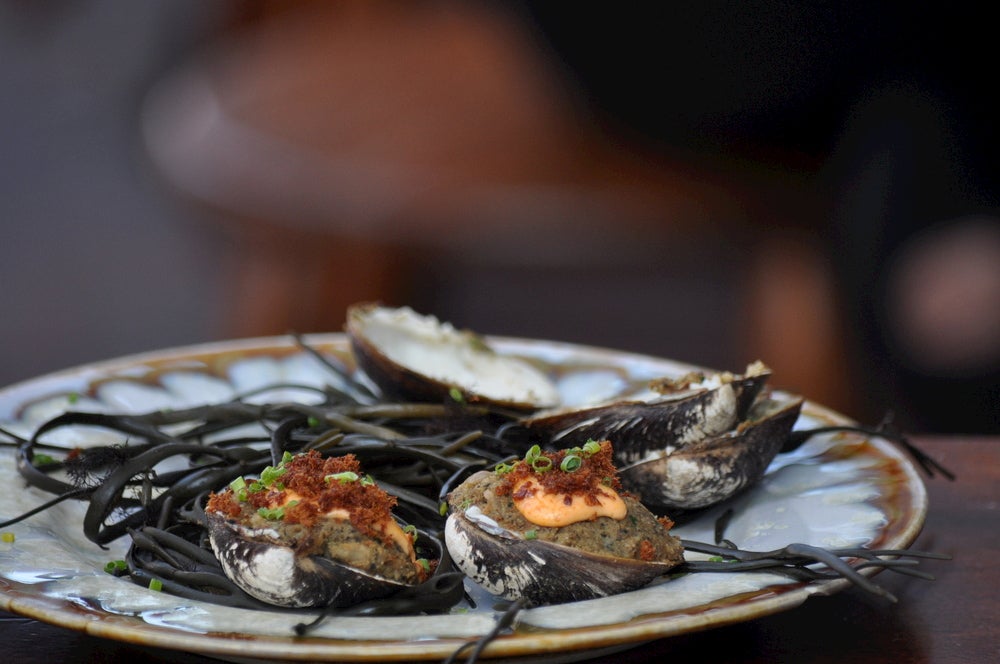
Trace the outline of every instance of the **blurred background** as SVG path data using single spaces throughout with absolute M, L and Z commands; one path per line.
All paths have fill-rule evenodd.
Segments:
M 996 111 L 989 21 L 970 2 L 937 7 L 771 1 L 642 7 L 550 2 L 468 2 L 0 0 L 0 386 L 89 361 L 217 339 L 341 329 L 346 305 L 368 299 L 415 308 L 484 333 L 566 340 L 654 354 L 720 369 L 738 370 L 759 357 L 775 370 L 775 383 L 873 424 L 892 410 L 899 424 L 915 431 L 1000 432 L 1000 236 Z

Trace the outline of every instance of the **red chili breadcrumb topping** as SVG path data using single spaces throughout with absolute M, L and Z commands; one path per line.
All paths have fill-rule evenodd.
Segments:
M 227 490 L 220 494 L 211 493 L 206 506 L 206 511 L 220 513 L 232 519 L 238 518 L 242 512 L 242 507 L 233 496 L 231 490 Z
M 537 470 L 523 460 L 515 463 L 512 470 L 503 476 L 504 480 L 496 489 L 498 495 L 509 495 L 515 486 L 520 485 L 513 498 L 520 499 L 532 493 L 531 483 L 521 482 L 529 477 L 534 478 L 546 493 L 584 496 L 588 505 L 599 505 L 599 487 L 604 486 L 621 493 L 621 485 L 612 458 L 612 444 L 608 441 L 601 441 L 599 450 L 591 454 L 580 454 L 578 450 L 561 450 L 553 452 L 541 452 L 541 455 L 551 460 L 551 466 L 546 470 Z M 574 471 L 560 471 L 560 466 L 567 454 L 577 454 L 583 463 Z
M 353 454 L 324 458 L 319 452 L 313 450 L 297 455 L 281 466 L 286 470 L 271 487 L 258 491 L 248 491 L 242 504 L 231 488 L 210 496 L 206 509 L 224 514 L 233 518 L 239 517 L 244 505 L 252 509 L 284 507 L 283 521 L 311 527 L 327 513 L 336 509 L 347 510 L 351 524 L 359 531 L 374 537 L 384 537 L 380 525 L 392 518 L 391 511 L 396 505 L 396 499 L 373 483 L 361 481 L 362 475 L 359 462 Z M 341 473 L 355 473 L 360 479 L 353 481 L 326 480 L 327 476 Z M 287 505 L 289 497 L 299 502 Z

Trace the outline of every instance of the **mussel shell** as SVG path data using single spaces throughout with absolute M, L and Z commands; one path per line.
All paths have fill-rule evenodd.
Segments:
M 733 430 L 722 435 L 710 437 L 670 453 L 665 453 L 619 468 L 619 476 L 624 488 L 637 494 L 646 505 L 675 514 L 680 510 L 695 510 L 719 503 L 758 483 L 788 437 L 799 415 L 803 401 L 798 396 L 781 399 L 764 399 L 755 404 L 745 421 Z
M 588 407 L 541 412 L 522 419 L 521 423 L 528 431 L 540 435 L 544 443 L 565 447 L 584 444 L 588 440 L 610 440 L 614 443 L 616 463 L 633 463 L 653 453 L 671 453 L 688 445 L 730 431 L 744 419 L 765 386 L 771 372 L 765 372 L 737 377 L 716 387 L 690 390 L 686 393 L 645 400 L 621 400 Z
M 290 547 L 268 541 L 268 531 L 255 531 L 217 513 L 209 511 L 206 515 L 209 536 L 213 548 L 226 576 L 248 594 L 266 603 L 289 608 L 329 607 L 345 607 L 367 600 L 385 597 L 408 586 L 404 584 L 371 574 L 318 555 L 299 555 Z
M 488 533 L 461 512 L 449 514 L 445 529 L 445 542 L 454 563 L 465 574 L 492 594 L 512 600 L 524 597 L 530 605 L 537 606 L 598 598 L 641 588 L 668 572 L 675 564 L 664 562 L 649 562 L 610 556 L 601 556 L 553 543 L 537 540 L 529 540 L 503 529 Z
M 438 402 L 449 399 L 457 388 L 465 401 L 489 404 L 520 411 L 527 411 L 555 406 L 559 399 L 557 388 L 541 370 L 522 359 L 498 354 L 491 349 L 483 338 L 468 331 L 458 330 L 429 316 L 422 316 L 407 308 L 394 309 L 371 304 L 358 304 L 349 308 L 345 328 L 357 365 L 387 398 L 425 402 Z M 404 362 L 393 358 L 392 349 L 386 346 L 397 341 L 411 346 L 424 348 L 419 360 L 428 366 L 417 366 L 417 361 L 412 358 Z M 447 367 L 455 361 L 470 365 L 471 372 L 450 372 Z M 511 382 L 505 388 L 484 383 L 500 376 L 506 376 Z

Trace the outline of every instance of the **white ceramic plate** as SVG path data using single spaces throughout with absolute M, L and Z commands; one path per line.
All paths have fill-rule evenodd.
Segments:
M 62 504 L 4 530 L 15 535 L 14 543 L 0 543 L 0 608 L 100 637 L 236 660 L 404 661 L 444 659 L 464 642 L 490 631 L 496 617 L 491 610 L 458 611 L 442 616 L 337 618 L 328 620 L 308 638 L 295 638 L 291 631 L 303 616 L 220 607 L 152 591 L 104 573 L 104 563 L 123 556 L 125 541 L 103 550 L 82 537 L 82 504 Z M 927 509 L 926 491 L 917 470 L 897 448 L 883 440 L 843 434 L 817 437 L 792 453 L 777 456 L 762 483 L 726 506 L 736 509 L 725 535 L 743 549 L 770 550 L 797 541 L 824 547 L 907 548 L 920 532 Z M 225 400 L 236 393 L 275 382 L 323 384 L 332 380 L 330 372 L 289 338 L 243 340 L 175 349 L 89 365 L 28 381 L 0 391 L 0 426 L 27 437 L 40 422 L 64 410 L 144 411 Z M 559 652 L 565 662 L 667 636 L 755 618 L 796 607 L 811 595 L 839 591 L 847 581 L 800 584 L 772 574 L 692 574 L 619 596 L 522 612 L 516 631 L 492 642 L 483 657 L 515 658 Z M 492 338 L 498 350 L 531 359 L 554 372 L 568 400 L 612 396 L 653 378 L 684 373 L 692 367 L 673 361 L 591 347 L 541 341 Z M 50 497 L 33 489 L 22 490 L 11 448 L 0 449 L 0 485 L 8 488 L 0 497 L 0 521 L 21 513 Z M 712 542 L 721 506 L 674 530 L 689 540 Z M 842 416 L 808 402 L 796 427 L 849 421 Z M 308 345 L 349 359 L 346 340 L 340 334 L 308 336 Z M 59 432 L 67 447 L 109 442 L 90 429 Z

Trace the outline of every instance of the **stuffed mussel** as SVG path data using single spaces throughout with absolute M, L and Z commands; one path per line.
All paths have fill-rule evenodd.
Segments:
M 282 462 L 263 471 L 259 479 L 237 478 L 226 490 L 211 495 L 206 507 L 210 542 L 227 576 L 248 594 L 268 604 L 298 608 L 327 606 L 340 607 L 386 596 L 426 580 L 432 563 L 416 557 L 413 535 L 398 524 L 392 514 L 396 499 L 379 488 L 370 478 L 362 475 L 357 459 L 351 455 L 325 458 L 315 451 L 294 455 L 286 454 Z
M 533 605 L 555 604 L 605 596 L 643 587 L 684 560 L 681 541 L 669 533 L 672 521 L 656 517 L 631 496 L 622 492 L 613 464 L 611 443 L 590 441 L 583 446 L 549 453 L 533 447 L 521 461 L 475 474 L 448 495 L 450 512 L 445 529 L 446 546 L 453 561 L 464 573 L 492 593 L 510 599 L 523 599 Z

